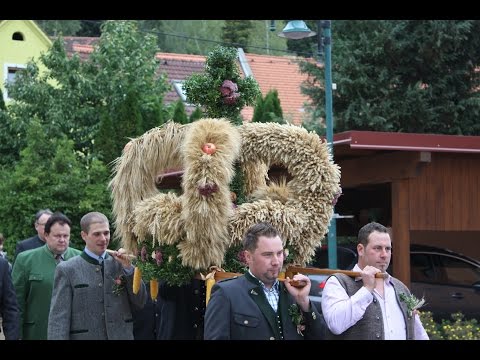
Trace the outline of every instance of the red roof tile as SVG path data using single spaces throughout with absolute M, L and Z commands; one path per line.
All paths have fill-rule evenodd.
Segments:
M 302 122 L 304 114 L 304 105 L 309 99 L 301 93 L 301 83 L 307 79 L 307 75 L 301 74 L 295 58 L 252 54 L 244 54 L 254 77 L 259 84 L 263 96 L 273 89 L 277 89 L 285 120 L 298 125 Z M 173 81 L 183 81 L 194 73 L 200 73 L 204 71 L 206 56 L 196 55 L 168 53 L 157 53 L 156 58 L 159 62 L 158 74 L 164 73 L 172 87 L 165 96 L 164 102 L 168 104 L 179 100 L 180 97 L 173 86 Z M 78 53 L 84 60 L 93 50 L 93 46 L 98 38 L 87 38 L 65 37 L 67 53 Z M 242 110 L 241 114 L 245 121 L 251 121 L 253 114 L 253 107 L 247 107 Z M 187 112 L 189 115 L 194 108 L 187 105 Z
M 182 81 L 186 79 L 194 73 L 203 73 L 205 65 L 205 56 L 191 55 L 180 56 L 184 54 L 157 53 L 156 58 L 159 62 L 159 66 L 157 72 L 159 74 L 165 74 L 170 85 L 172 85 L 171 89 L 165 94 L 164 102 L 168 104 L 178 101 L 180 97 L 173 86 L 175 81 Z M 186 111 L 189 116 L 195 108 L 194 106 L 190 106 L 186 103 Z
M 256 80 L 259 84 L 261 91 L 264 96 L 271 90 L 277 89 L 284 117 L 288 121 L 297 124 L 301 124 L 304 114 L 304 103 L 308 102 L 308 97 L 301 93 L 301 83 L 307 79 L 307 75 L 300 73 L 298 63 L 296 59 L 291 57 L 285 57 L 253 54 L 247 53 L 246 56 L 249 65 Z

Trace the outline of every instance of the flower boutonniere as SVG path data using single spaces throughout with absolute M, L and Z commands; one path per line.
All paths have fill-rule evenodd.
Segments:
M 127 282 L 125 275 L 121 274 L 123 275 L 119 275 L 116 279 L 115 277 L 114 282 L 112 289 L 113 294 L 119 296 L 124 289 Z
M 425 303 L 425 300 L 423 296 L 421 299 L 416 298 L 415 295 L 411 294 L 409 295 L 404 293 L 400 293 L 399 296 L 400 300 L 406 304 L 408 312 L 408 317 L 411 318 L 416 310 L 421 308 Z
M 292 319 L 292 322 L 296 325 L 297 329 L 297 333 L 302 336 L 303 336 L 303 332 L 305 329 L 305 320 L 302 312 L 300 308 L 297 304 L 293 304 L 288 308 L 288 313 Z

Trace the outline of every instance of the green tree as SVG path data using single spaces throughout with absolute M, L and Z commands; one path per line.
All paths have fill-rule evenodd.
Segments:
M 332 49 L 333 81 L 338 85 L 334 95 L 334 118 L 336 131 L 354 130 L 364 130 L 476 135 L 480 135 L 480 93 L 473 90 L 479 87 L 479 75 L 477 71 L 480 59 L 480 39 L 477 35 L 480 29 L 480 20 L 415 20 L 383 21 L 379 20 L 359 21 L 332 21 L 333 45 Z M 324 117 L 324 72 L 315 64 L 303 62 L 302 71 L 309 74 L 310 80 L 304 91 L 310 98 L 319 116 Z
M 102 27 L 105 21 L 106 20 L 81 20 L 81 27 L 79 31 L 77 33 L 78 36 L 93 37 L 98 37 L 101 35 L 102 31 Z
M 284 123 L 283 118 L 283 112 L 281 108 L 280 101 L 277 90 L 273 89 L 266 94 L 265 99 L 263 106 L 264 116 L 264 122 L 275 122 Z
M 264 100 L 261 94 L 257 98 L 254 109 L 253 117 L 252 118 L 252 122 L 262 122 L 263 115 L 264 111 L 263 112 Z
M 17 138 L 18 142 L 14 151 L 19 153 L 22 148 L 26 147 L 25 135 L 31 119 L 36 118 L 44 125 L 44 129 L 49 137 L 54 137 L 59 134 L 67 134 L 74 142 L 76 150 L 87 151 L 92 145 L 93 136 L 98 128 L 99 118 L 96 108 L 102 107 L 103 96 L 98 92 L 92 77 L 95 69 L 87 63 L 82 63 L 77 55 L 68 59 L 61 38 L 55 40 L 51 49 L 40 56 L 40 61 L 47 69 L 44 73 L 40 73 L 38 64 L 32 62 L 28 63 L 26 69 L 18 73 L 16 80 L 13 84 L 7 85 L 9 96 L 15 100 L 9 103 L 8 112 L 14 123 L 8 136 Z
M 287 46 L 287 42 L 276 34 L 283 28 L 279 21 L 275 21 L 275 28 L 271 28 L 271 20 L 252 20 L 252 24 L 253 26 L 250 32 L 249 41 L 249 46 L 248 48 L 250 53 L 271 55 L 282 56 L 286 56 Z
M 138 129 L 144 130 L 151 127 L 160 121 L 162 99 L 167 89 L 165 77 L 156 75 L 157 63 L 155 58 L 156 48 L 156 40 L 154 36 L 138 32 L 135 21 L 109 21 L 104 24 L 103 33 L 91 56 L 83 62 L 76 55 L 70 58 L 66 54 L 62 39 L 57 39 L 50 50 L 39 58 L 47 70 L 41 74 L 37 64 L 29 63 L 25 71 L 20 72 L 16 81 L 9 89 L 9 93 L 16 101 L 9 105 L 9 113 L 16 122 L 9 136 L 18 138 L 17 151 L 26 146 L 25 135 L 30 119 L 35 117 L 40 120 L 49 136 L 56 136 L 59 131 L 74 141 L 75 149 L 88 155 L 93 153 L 94 139 L 101 141 L 97 136 L 101 123 L 100 114 L 108 115 L 115 128 L 118 109 L 124 106 L 125 101 L 130 102 L 130 108 L 140 112 L 141 116 L 132 114 L 132 119 L 146 121 L 127 128 L 135 130 L 131 133 L 126 133 L 122 138 L 138 135 Z
M 266 94 L 264 98 L 259 96 L 255 107 L 252 122 L 271 122 L 286 123 L 283 119 L 283 112 L 281 108 L 280 101 L 277 90 L 273 89 Z
M 216 47 L 221 41 L 222 26 L 225 20 L 162 20 L 163 30 L 169 36 L 165 36 L 165 40 L 164 47 L 160 48 L 165 52 L 169 52 L 206 55 Z
M 155 127 L 162 125 L 167 117 L 168 111 L 162 104 L 162 98 L 151 95 L 151 101 L 144 103 L 141 109 L 142 119 L 142 129 L 141 134 Z
M 207 55 L 221 42 L 227 42 L 227 45 L 233 45 L 231 40 L 222 39 L 223 30 L 226 26 L 226 20 L 141 20 L 139 24 L 140 29 L 146 31 L 152 31 L 158 35 L 158 46 L 161 51 L 166 52 Z M 276 32 L 270 31 L 270 20 L 248 20 L 252 26 L 248 32 L 248 52 L 260 54 L 285 55 L 286 47 L 287 49 L 285 40 L 277 36 Z M 237 43 L 242 42 L 234 39 L 233 43 Z M 235 36 L 235 27 L 233 36 Z
M 119 156 L 119 150 L 117 144 L 117 139 L 116 128 L 113 123 L 112 119 L 106 111 L 102 111 L 100 118 L 100 127 L 95 139 L 94 144 L 94 149 L 95 153 L 100 155 L 104 163 L 108 164 L 117 157 Z
M 4 101 L 2 89 L 0 87 L 0 110 L 5 111 L 6 109 L 5 103 Z
M 194 122 L 194 121 L 202 118 L 203 117 L 203 113 L 200 107 L 196 107 L 194 111 L 191 114 L 189 118 L 189 122 Z
M 182 124 L 186 124 L 190 121 L 186 113 L 185 106 L 182 100 L 178 100 L 175 105 L 175 106 L 172 119 L 173 121 Z
M 17 241 L 32 235 L 32 217 L 38 209 L 47 207 L 53 210 L 61 211 L 72 220 L 72 231 L 71 242 L 73 246 L 80 248 L 83 242 L 79 235 L 80 231 L 79 224 L 81 216 L 88 211 L 101 211 L 110 214 L 109 193 L 107 186 L 109 173 L 106 167 L 97 160 L 93 159 L 86 164 L 82 160 L 80 154 L 73 149 L 73 142 L 64 136 L 48 137 L 38 120 L 33 119 L 27 133 L 27 147 L 21 151 L 21 158 L 14 168 L 0 173 L 0 222 L 2 230 L 7 239 L 7 251 L 12 254 Z
M 36 20 L 36 22 L 42 29 L 46 33 L 50 36 L 57 36 L 61 35 L 66 36 L 75 36 L 79 32 L 82 27 L 81 20 Z
M 156 35 L 157 39 L 157 46 L 160 51 L 165 51 L 166 46 L 165 45 L 166 40 L 165 27 L 164 20 L 138 20 L 138 26 L 140 31 L 144 31 L 151 32 Z
M 222 39 L 225 45 L 235 47 L 241 47 L 246 52 L 248 52 L 249 37 L 252 29 L 253 25 L 251 20 L 225 20 L 225 24 L 222 28 Z

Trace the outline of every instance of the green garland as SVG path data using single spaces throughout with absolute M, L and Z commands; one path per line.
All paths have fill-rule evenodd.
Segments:
M 182 265 L 179 255 L 179 251 L 175 245 L 170 245 L 152 246 L 152 241 L 144 241 L 139 244 L 137 260 L 135 265 L 142 271 L 142 277 L 148 281 L 152 279 L 160 279 L 165 281 L 172 286 L 180 286 L 189 283 L 197 271 L 191 268 Z M 155 252 L 160 254 L 159 261 L 151 255 Z

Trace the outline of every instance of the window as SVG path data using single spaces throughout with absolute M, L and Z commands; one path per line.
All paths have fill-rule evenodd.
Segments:
M 22 70 L 26 68 L 26 66 L 21 64 L 5 64 L 4 67 L 4 72 L 5 76 L 4 81 L 5 84 L 12 84 L 14 83 L 16 78 L 17 72 Z M 5 86 L 4 93 L 4 100 L 8 100 L 9 99 L 8 95 L 8 91 L 6 87 Z
M 431 262 L 430 255 L 426 254 L 411 254 L 410 260 L 411 264 L 411 281 L 420 282 L 435 282 L 435 274 L 433 266 Z
M 24 41 L 24 37 L 22 33 L 18 32 L 15 32 L 12 36 L 12 40 L 19 41 Z
M 439 256 L 441 266 L 444 270 L 446 275 L 447 282 L 450 284 L 461 285 L 465 285 L 470 286 L 480 281 L 480 272 L 479 268 L 469 263 L 457 258 L 449 256 Z

